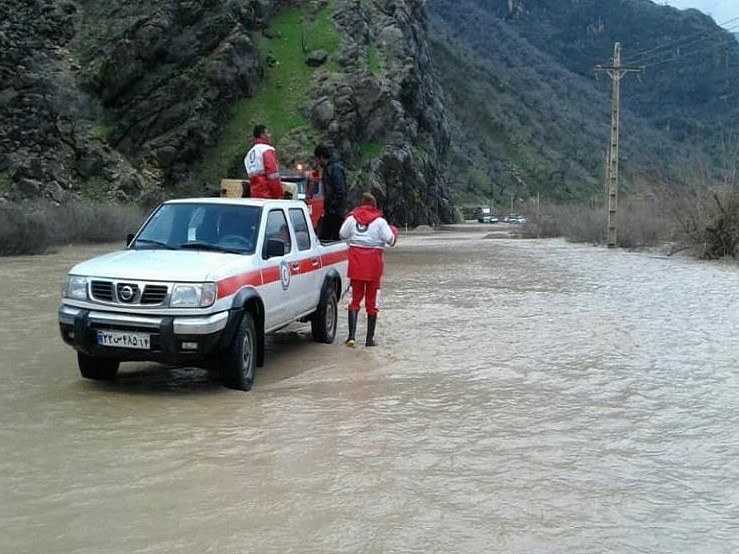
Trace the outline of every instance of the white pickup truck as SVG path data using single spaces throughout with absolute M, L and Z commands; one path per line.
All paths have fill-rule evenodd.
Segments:
M 265 335 L 296 321 L 310 322 L 314 341 L 332 343 L 337 332 L 337 302 L 347 285 L 348 245 L 342 242 L 322 244 L 315 235 L 306 205 L 301 201 L 217 198 L 196 198 L 166 201 L 152 213 L 137 233 L 129 237 L 127 248 L 80 263 L 70 270 L 63 288 L 63 297 L 58 315 L 62 339 L 77 350 L 79 369 L 83 377 L 98 380 L 115 378 L 121 361 L 154 361 L 173 365 L 220 368 L 225 386 L 242 390 L 251 389 L 256 367 L 264 365 Z

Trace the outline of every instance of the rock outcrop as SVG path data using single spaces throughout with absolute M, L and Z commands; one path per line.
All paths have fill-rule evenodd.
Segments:
M 452 212 L 443 183 L 443 163 L 449 143 L 449 131 L 439 88 L 434 78 L 426 39 L 427 21 L 424 0 L 361 2 L 357 0 L 341 1 L 335 19 L 343 34 L 344 46 L 340 62 L 344 71 L 322 77 L 312 90 L 313 102 L 306 108 L 314 123 L 342 152 L 343 158 L 357 164 L 368 163 L 369 188 L 380 197 L 383 207 L 397 223 L 412 225 L 452 220 Z M 357 158 L 358 146 L 364 143 L 380 143 L 384 146 L 380 154 L 370 161 Z M 358 179 L 353 185 L 356 197 L 367 184 Z M 379 59 L 374 69 L 369 62 L 372 50 Z
M 214 147 L 229 118 L 231 107 L 258 87 L 269 61 L 261 58 L 253 39 L 287 3 L 276 0 L 143 0 L 136 2 L 76 2 L 72 0 L 6 0 L 0 6 L 0 197 L 10 201 L 43 197 L 62 202 L 71 197 L 84 196 L 113 201 L 153 202 L 184 190 L 195 190 L 194 167 L 203 154 Z M 442 164 L 450 137 L 438 88 L 433 78 L 426 39 L 427 23 L 424 0 L 340 0 L 330 3 L 342 41 L 341 53 L 312 52 L 307 62 L 321 66 L 333 54 L 340 70 L 322 73 L 311 86 L 310 101 L 302 107 L 317 132 L 338 148 L 350 170 L 354 192 L 371 187 L 380 197 L 389 216 L 398 223 L 419 224 L 451 220 L 452 211 L 444 190 Z M 380 145 L 371 158 L 361 152 L 366 144 Z M 306 10 L 316 10 L 327 1 L 306 2 Z M 377 64 L 367 63 L 373 53 Z
M 140 197 L 144 187 L 140 173 L 99 134 L 99 126 L 95 124 L 94 101 L 79 88 L 76 77 L 77 67 L 70 49 L 75 33 L 76 6 L 72 3 L 17 0 L 9 0 L 0 4 L 0 47 L 3 53 L 0 64 L 0 191 L 6 199 L 17 200 L 44 197 L 61 202 L 84 191 L 96 196 L 120 200 Z

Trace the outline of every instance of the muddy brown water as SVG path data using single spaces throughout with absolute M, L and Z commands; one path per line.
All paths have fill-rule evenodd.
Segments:
M 376 349 L 314 344 L 303 325 L 276 335 L 251 393 L 226 390 L 206 371 L 169 368 L 151 364 L 125 364 L 117 383 L 101 384 L 79 379 L 73 351 L 58 338 L 56 315 L 62 278 L 73 263 L 108 250 L 111 246 L 73 247 L 45 257 L 0 258 L 0 553 L 327 552 L 708 553 L 739 552 L 739 307 L 737 266 L 572 245 L 558 240 L 486 240 L 480 226 L 469 230 L 405 236 L 388 255 Z M 346 333 L 343 311 L 339 337 Z

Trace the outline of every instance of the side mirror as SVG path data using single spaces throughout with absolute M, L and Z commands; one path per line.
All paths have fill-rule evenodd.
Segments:
M 126 239 L 126 247 L 129 247 L 131 244 L 133 240 L 135 235 L 132 233 L 128 233 Z
M 277 239 L 267 239 L 265 246 L 264 253 L 265 260 L 274 257 L 285 256 L 285 242 L 281 240 Z

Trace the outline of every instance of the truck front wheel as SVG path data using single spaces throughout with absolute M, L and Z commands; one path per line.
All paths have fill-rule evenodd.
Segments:
M 311 320 L 311 325 L 312 337 L 314 341 L 330 344 L 334 342 L 337 329 L 337 315 L 338 311 L 337 304 L 336 293 L 332 290 L 323 297 L 320 302 L 317 310 Z
M 81 352 L 77 352 L 79 370 L 83 378 L 98 380 L 111 380 L 116 377 L 120 363 L 118 360 L 93 357 Z
M 253 313 L 245 312 L 240 320 L 238 328 L 229 347 L 223 355 L 222 364 L 223 384 L 228 388 L 246 391 L 250 390 L 253 383 L 256 365 L 257 345 L 257 336 Z

